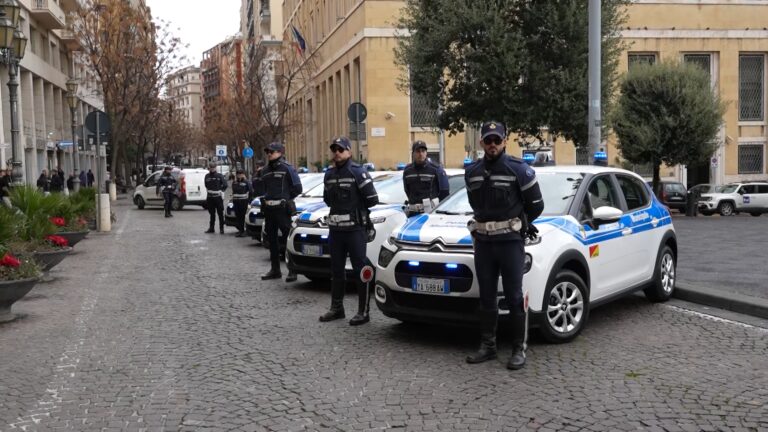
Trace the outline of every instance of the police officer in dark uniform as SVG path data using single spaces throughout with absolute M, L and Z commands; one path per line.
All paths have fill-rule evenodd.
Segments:
M 171 211 L 172 201 L 176 191 L 177 181 L 172 175 L 172 166 L 165 166 L 163 172 L 158 181 L 156 188 L 156 194 L 162 193 L 164 201 L 165 218 L 172 217 Z
M 332 300 L 330 310 L 318 319 L 322 322 L 345 318 L 343 302 L 345 287 L 345 267 L 347 254 L 350 259 L 356 279 L 358 294 L 358 313 L 349 321 L 349 325 L 359 325 L 369 322 L 369 295 L 368 284 L 364 282 L 363 269 L 368 263 L 366 255 L 367 232 L 370 226 L 369 208 L 378 204 L 378 196 L 369 173 L 360 165 L 351 160 L 351 144 L 348 138 L 342 136 L 332 141 L 330 148 L 334 165 L 325 172 L 323 201 L 330 207 L 328 218 L 332 279 Z
M 420 140 L 412 143 L 412 153 L 413 163 L 408 165 L 404 170 L 403 177 L 404 188 L 408 199 L 408 204 L 405 212 L 410 216 L 428 211 L 435 206 L 437 202 L 441 201 L 450 194 L 448 178 L 443 168 L 427 158 L 427 144 Z
M 524 259 L 524 241 L 526 237 L 535 238 L 537 231 L 532 222 L 543 212 L 544 204 L 534 170 L 520 159 L 505 154 L 506 130 L 502 123 L 492 121 L 483 124 L 481 128 L 481 143 L 486 155 L 465 169 L 465 178 L 469 200 L 475 216 L 468 226 L 473 238 L 475 253 L 475 268 L 480 290 L 480 305 L 481 343 L 479 351 L 465 360 L 469 363 L 478 363 L 497 358 L 496 333 L 498 309 L 497 302 L 498 279 L 501 274 L 504 295 L 510 311 L 513 352 L 507 364 L 507 368 L 515 370 L 524 367 L 527 330 L 527 311 L 523 296 L 522 287 Z
M 271 270 L 262 276 L 262 280 L 277 279 L 282 277 L 280 265 L 280 248 L 284 247 L 291 227 L 291 216 L 297 211 L 293 199 L 302 192 L 302 185 L 294 167 L 286 161 L 283 156 L 285 151 L 284 144 L 277 142 L 268 144 L 264 151 L 268 161 L 261 171 L 261 179 L 264 189 L 264 194 L 261 200 L 261 210 L 265 218 L 265 228 L 266 237 L 269 243 L 271 266 Z M 290 269 L 286 281 L 291 282 L 296 280 L 296 276 Z M 278 239 L 278 230 L 280 230 L 281 235 Z
M 232 185 L 232 201 L 236 217 L 238 233 L 235 237 L 245 237 L 244 227 L 248 204 L 252 196 L 252 186 L 250 182 L 246 180 L 244 169 L 238 169 L 236 172 L 236 178 Z
M 224 234 L 223 196 L 228 186 L 226 178 L 220 173 L 216 172 L 217 166 L 215 163 L 209 163 L 209 173 L 205 175 L 204 182 L 207 192 L 206 205 L 210 216 L 209 223 L 209 229 L 204 233 L 215 233 L 214 227 L 217 213 L 219 220 L 219 225 L 220 233 Z

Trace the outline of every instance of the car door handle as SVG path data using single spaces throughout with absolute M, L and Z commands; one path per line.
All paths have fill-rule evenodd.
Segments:
M 624 236 L 632 234 L 632 228 L 626 228 L 621 231 L 622 235 Z

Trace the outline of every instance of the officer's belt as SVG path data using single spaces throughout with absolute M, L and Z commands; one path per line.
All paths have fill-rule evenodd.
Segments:
M 248 194 L 246 193 L 242 193 L 244 194 L 233 194 L 232 197 L 234 199 L 246 199 L 248 198 Z
M 285 200 L 265 200 L 262 202 L 266 205 L 265 206 L 273 207 L 282 206 L 285 202 Z
M 209 191 L 207 192 L 208 196 L 215 197 L 221 196 L 222 191 Z
M 424 205 L 422 204 L 410 204 L 406 207 L 409 212 L 423 212 L 424 210 Z
M 514 232 L 519 232 L 522 228 L 522 221 L 518 218 L 514 218 L 506 221 L 500 221 L 478 222 L 473 219 L 468 222 L 468 228 L 471 233 L 477 232 L 477 233 L 485 235 L 497 235 L 506 234 Z

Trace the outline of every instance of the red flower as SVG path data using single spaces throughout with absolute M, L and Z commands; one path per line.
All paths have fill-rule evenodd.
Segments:
M 13 268 L 18 268 L 21 264 L 20 260 L 19 260 L 7 252 L 0 260 L 0 266 L 12 267 Z
M 50 220 L 50 222 L 59 227 L 62 227 L 66 225 L 66 222 L 64 218 L 60 217 L 52 217 L 48 220 Z
M 68 246 L 68 242 L 66 238 L 60 236 L 54 235 L 50 235 L 45 238 L 54 245 L 60 247 L 66 247 Z

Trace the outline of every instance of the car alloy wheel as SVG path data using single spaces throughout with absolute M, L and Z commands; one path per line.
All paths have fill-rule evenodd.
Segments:
M 664 245 L 657 260 L 653 281 L 649 286 L 644 289 L 644 293 L 649 300 L 653 302 L 662 302 L 667 300 L 671 297 L 675 287 L 676 281 L 676 260 L 675 255 L 670 246 Z
M 561 270 L 545 293 L 544 313 L 541 320 L 540 331 L 543 337 L 550 342 L 557 343 L 568 342 L 577 336 L 583 328 L 588 316 L 588 302 L 586 285 L 577 274 L 569 270 Z
M 720 204 L 719 209 L 719 213 L 723 216 L 729 216 L 733 215 L 734 211 L 733 205 L 729 202 L 724 202 Z
M 140 196 L 137 196 L 135 199 L 135 203 L 137 206 L 139 210 L 143 210 L 145 207 L 145 203 L 144 199 Z

